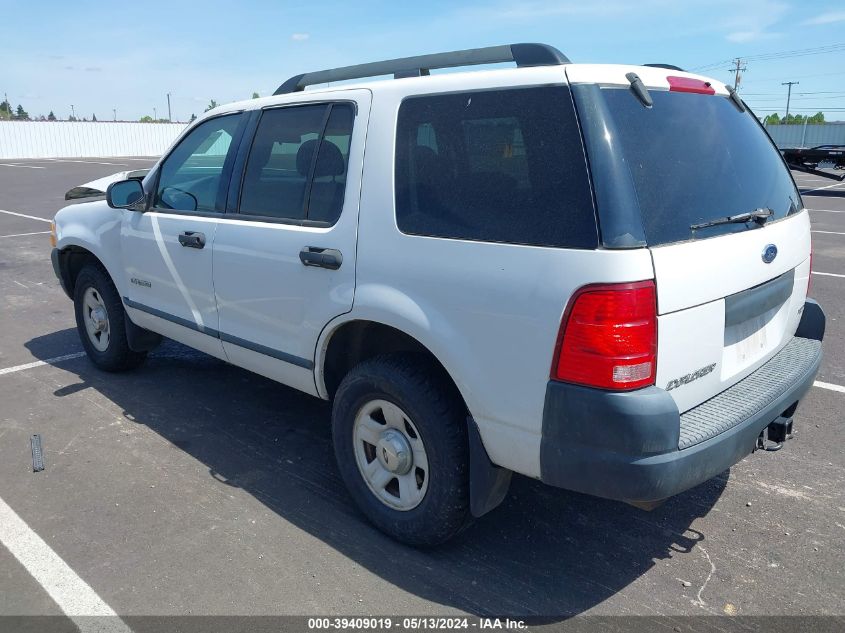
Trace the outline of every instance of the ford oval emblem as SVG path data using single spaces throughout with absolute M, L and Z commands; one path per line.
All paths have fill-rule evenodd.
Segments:
M 773 244 L 768 244 L 764 249 L 762 254 L 762 258 L 765 263 L 768 264 L 773 262 L 777 255 L 778 251 L 777 247 Z

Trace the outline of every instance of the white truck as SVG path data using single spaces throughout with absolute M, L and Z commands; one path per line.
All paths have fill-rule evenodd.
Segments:
M 333 440 L 339 470 L 356 504 L 377 527 L 415 546 L 441 543 L 502 502 L 513 471 L 564 488 L 648 507 L 719 474 L 757 448 L 778 449 L 791 434 L 792 416 L 819 368 L 825 314 L 807 297 L 811 262 L 810 219 L 789 171 L 757 119 L 729 86 L 674 67 L 576 64 L 549 45 L 517 44 L 379 62 L 298 75 L 285 82 L 273 96 L 217 107 L 192 124 L 147 175 L 111 183 L 105 199 L 68 206 L 56 214 L 53 268 L 74 305 L 81 341 L 94 364 L 108 372 L 136 368 L 164 336 L 322 399 L 333 399 Z M 516 68 L 430 74 L 431 69 L 515 61 Z M 351 84 L 343 81 L 383 75 L 394 79 Z

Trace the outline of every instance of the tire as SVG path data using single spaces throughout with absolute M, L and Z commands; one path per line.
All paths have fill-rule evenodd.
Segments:
M 433 363 L 422 354 L 390 354 L 363 361 L 347 374 L 338 388 L 333 405 L 332 426 L 334 449 L 341 476 L 358 507 L 375 526 L 398 541 L 415 546 L 433 546 L 449 540 L 470 524 L 469 483 L 469 460 L 466 413 L 456 389 Z M 396 457 L 404 452 L 398 448 L 409 448 L 412 456 L 409 472 L 402 474 L 407 463 Z M 394 430 L 404 431 L 404 445 Z M 391 467 L 399 467 L 395 474 Z
M 133 369 L 142 364 L 146 357 L 146 353 L 136 352 L 130 349 L 127 341 L 125 323 L 126 316 L 121 299 L 110 277 L 101 266 L 94 264 L 86 264 L 78 274 L 74 287 L 74 308 L 78 332 L 83 346 L 88 356 L 97 367 L 106 371 L 115 372 Z M 97 332 L 91 332 L 91 328 L 105 327 Z M 102 325 L 104 315 L 106 325 Z

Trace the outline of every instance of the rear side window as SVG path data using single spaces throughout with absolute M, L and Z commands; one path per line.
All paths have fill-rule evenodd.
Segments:
M 568 86 L 469 92 L 408 98 L 401 104 L 398 117 L 395 186 L 396 217 L 399 229 L 406 233 L 459 239 L 576 248 L 596 248 L 597 230 L 585 158 Z
M 267 110 L 262 115 L 245 168 L 239 211 L 243 214 L 290 220 L 308 220 L 335 224 L 343 206 L 349 148 L 354 114 L 352 104 L 338 104 L 297 106 Z

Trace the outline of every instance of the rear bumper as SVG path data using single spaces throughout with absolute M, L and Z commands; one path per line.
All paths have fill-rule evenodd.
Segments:
M 661 500 L 688 489 L 724 471 L 753 451 L 761 431 L 799 401 L 812 385 L 822 359 L 821 342 L 825 316 L 813 301 L 804 311 L 816 320 L 816 325 L 803 331 L 814 338 L 796 337 L 779 353 L 751 375 L 705 403 L 681 415 L 670 395 L 655 386 L 631 392 L 617 393 L 552 381 L 547 386 L 541 447 L 541 480 L 551 485 L 611 499 L 645 502 Z M 821 314 L 821 330 L 817 325 Z

